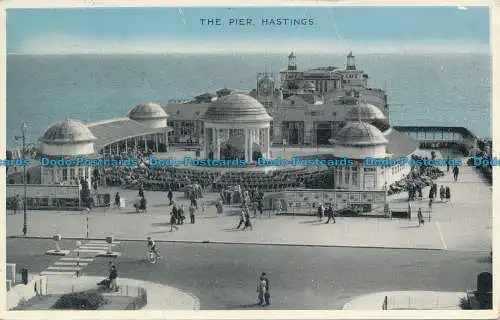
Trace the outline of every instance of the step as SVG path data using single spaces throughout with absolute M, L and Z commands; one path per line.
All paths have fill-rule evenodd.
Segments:
M 78 262 L 78 264 L 79 266 L 84 267 L 82 266 L 86 266 L 90 263 L 83 262 L 71 261 L 73 262 L 65 261 L 60 262 L 58 261 L 53 264 L 55 266 L 76 266 Z
M 107 252 L 107 250 L 90 249 L 85 249 L 81 250 L 74 250 L 82 253 L 96 253 L 98 254 Z
M 58 260 L 65 261 L 77 261 L 86 262 L 90 262 L 94 261 L 94 258 L 86 258 L 70 257 L 64 257 Z
M 74 276 L 75 274 L 75 272 L 63 271 L 57 272 L 59 271 L 44 271 L 39 274 L 41 275 L 54 275 L 63 276 L 61 275 Z
M 60 267 L 54 266 L 52 266 L 46 269 L 49 271 L 73 271 L 75 272 L 80 270 L 81 268 L 82 267 L 72 266 L 64 266 Z
M 75 251 L 90 250 L 106 250 L 110 247 L 108 246 L 82 246 L 76 249 L 75 250 Z
M 86 244 L 105 244 L 107 245 L 108 243 L 106 241 L 100 240 L 90 240 L 90 241 L 83 243 Z M 117 241 L 114 241 L 112 244 L 114 245 L 119 244 L 121 243 Z

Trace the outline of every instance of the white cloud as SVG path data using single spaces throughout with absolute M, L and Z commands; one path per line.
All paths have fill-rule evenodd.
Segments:
M 470 42 L 462 42 L 438 41 L 397 43 L 379 42 L 365 43 L 344 41 L 340 43 L 333 39 L 314 39 L 310 40 L 290 39 L 280 41 L 272 40 L 230 40 L 224 41 L 219 39 L 211 41 L 210 39 L 198 40 L 179 40 L 157 39 L 129 40 L 107 39 L 89 39 L 74 37 L 62 34 L 53 34 L 45 37 L 33 38 L 25 42 L 16 50 L 8 49 L 8 54 L 138 54 L 189 53 L 235 53 L 280 54 L 287 53 L 291 50 L 302 53 L 344 53 L 352 49 L 357 54 L 370 53 L 468 53 L 489 52 L 489 45 Z

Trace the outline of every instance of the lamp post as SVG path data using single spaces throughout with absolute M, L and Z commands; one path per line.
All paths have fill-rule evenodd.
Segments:
M 21 139 L 22 141 L 22 148 L 23 170 L 23 187 L 24 191 L 23 204 L 23 227 L 22 231 L 24 236 L 26 236 L 27 232 L 27 213 L 26 209 L 27 205 L 27 184 L 26 165 L 26 161 L 25 157 L 26 153 L 26 138 L 27 128 L 26 123 L 23 122 L 22 126 L 21 127 L 22 136 L 15 136 L 16 141 L 17 140 Z

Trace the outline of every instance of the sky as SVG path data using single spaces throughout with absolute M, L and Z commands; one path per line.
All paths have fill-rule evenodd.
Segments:
M 236 51 L 242 53 L 283 53 L 292 50 L 310 53 L 354 50 L 359 53 L 424 52 L 489 52 L 489 13 L 486 7 L 353 7 L 288 8 L 135 8 L 49 9 L 7 9 L 7 54 L 80 54 L 199 53 L 227 53 Z M 313 19 L 313 25 L 285 26 L 271 25 L 271 19 L 286 19 Z M 230 25 L 230 19 L 252 19 L 250 25 Z M 202 25 L 201 19 L 220 18 L 221 25 Z M 264 26 L 262 20 L 268 20 Z

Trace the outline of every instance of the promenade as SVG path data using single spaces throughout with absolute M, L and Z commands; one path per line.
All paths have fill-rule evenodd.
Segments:
M 197 212 L 196 223 L 181 225 L 178 231 L 170 232 L 168 199 L 165 192 L 146 192 L 148 203 L 148 213 L 137 214 L 130 202 L 138 192 L 133 190 L 105 189 L 113 196 L 118 190 L 122 197 L 130 201 L 125 208 L 96 209 L 89 214 L 80 212 L 36 211 L 29 212 L 28 223 L 29 228 L 28 237 L 50 237 L 57 232 L 64 238 L 78 238 L 85 239 L 87 235 L 87 217 L 89 239 L 103 239 L 109 235 L 114 235 L 116 240 L 137 240 L 144 241 L 148 235 L 159 241 L 215 242 L 226 243 L 289 245 L 404 248 L 451 250 L 479 250 L 489 251 L 491 246 L 492 197 L 490 187 L 476 170 L 470 167 L 462 167 L 458 181 L 453 181 L 451 171 L 436 181 L 439 186 L 443 184 L 451 187 L 452 202 L 442 203 L 438 201 L 434 204 L 430 221 L 420 228 L 415 218 L 418 208 L 427 209 L 427 199 L 411 202 L 413 219 L 355 218 L 337 218 L 337 223 L 327 225 L 318 221 L 316 217 L 298 216 L 274 216 L 268 217 L 267 213 L 253 220 L 254 231 L 239 231 L 234 229 L 238 223 L 240 209 L 236 206 L 224 208 L 224 214 L 218 217 L 215 208 L 211 206 Z M 20 236 L 23 219 L 22 214 L 7 215 L 7 236 Z M 407 207 L 406 193 L 389 197 L 392 207 Z M 188 202 L 181 193 L 175 193 L 175 201 L 188 207 Z M 205 196 L 202 201 L 214 200 L 218 195 L 212 193 Z M 424 198 L 429 193 L 426 187 Z

